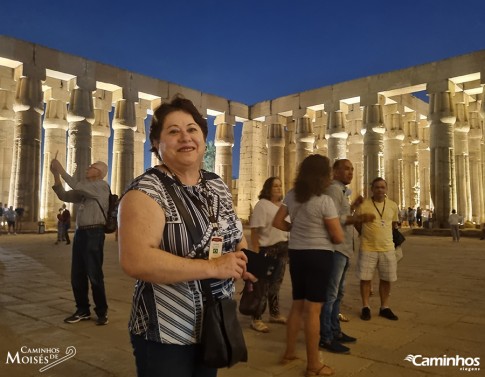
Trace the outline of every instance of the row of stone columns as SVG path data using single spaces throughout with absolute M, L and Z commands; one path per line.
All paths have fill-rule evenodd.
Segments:
M 238 210 L 242 219 L 248 219 L 264 180 L 269 176 L 281 176 L 286 191 L 292 187 L 295 172 L 299 164 L 308 154 L 317 153 L 327 155 L 332 161 L 342 158 L 349 158 L 355 166 L 354 179 L 351 185 L 354 197 L 359 194 L 369 195 L 370 184 L 375 177 L 384 177 L 388 183 L 388 196 L 403 207 L 434 208 L 435 226 L 446 226 L 449 213 L 454 208 L 468 220 L 478 223 L 485 221 L 485 206 L 483 193 L 485 165 L 484 155 L 483 102 L 465 103 L 463 93 L 454 94 L 450 87 L 440 83 L 427 85 L 430 99 L 428 117 L 406 110 L 402 104 L 387 104 L 384 96 L 368 97 L 364 105 L 347 105 L 347 115 L 339 108 L 326 105 L 327 112 L 319 111 L 315 112 L 312 119 L 299 109 L 290 119 L 276 114 L 265 118 L 265 122 L 246 122 L 243 127 L 243 137 L 241 143 L 241 159 Z M 246 177 L 245 160 L 251 160 L 252 181 Z M 263 157 L 257 161 L 248 153 L 257 153 Z M 246 142 L 259 143 L 248 148 Z M 263 164 L 260 169 L 256 169 L 256 163 Z M 265 173 L 258 177 L 257 171 Z

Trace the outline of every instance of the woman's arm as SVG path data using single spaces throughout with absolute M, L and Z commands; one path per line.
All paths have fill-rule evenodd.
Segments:
M 328 219 L 324 218 L 324 224 L 330 236 L 331 240 L 333 244 L 338 244 L 342 243 L 344 239 L 344 235 L 340 222 L 339 218 L 334 218 Z
M 165 213 L 155 201 L 140 191 L 132 190 L 127 193 L 120 202 L 118 219 L 119 227 L 119 258 L 122 269 L 129 276 L 149 282 L 163 284 L 211 278 L 221 279 L 234 278 L 239 278 L 245 273 L 247 258 L 242 251 L 227 253 L 216 259 L 207 260 L 183 258 L 159 249 L 165 225 Z M 240 243 L 245 242 L 244 238 Z
M 251 250 L 255 252 L 259 252 L 259 246 L 260 248 L 259 241 L 259 234 L 260 228 L 251 228 L 251 240 L 252 248 Z
M 273 220 L 272 226 L 283 231 L 290 231 L 291 229 L 291 223 L 287 222 L 285 219 L 288 215 L 288 211 L 287 206 L 283 204 L 279 208 Z

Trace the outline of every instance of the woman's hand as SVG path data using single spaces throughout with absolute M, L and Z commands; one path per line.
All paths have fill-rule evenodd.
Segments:
M 224 279 L 230 278 L 239 279 L 247 273 L 246 269 L 246 265 L 248 260 L 244 252 L 240 251 L 234 251 L 236 252 L 225 253 L 221 257 L 209 260 L 213 269 L 213 278 Z

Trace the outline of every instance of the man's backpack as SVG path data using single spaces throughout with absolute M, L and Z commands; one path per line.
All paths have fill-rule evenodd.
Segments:
M 110 188 L 109 199 L 109 204 L 107 213 L 106 215 L 101 205 L 97 199 L 96 200 L 103 214 L 105 221 L 104 232 L 108 234 L 117 231 L 117 222 L 118 204 L 119 200 L 118 199 L 118 195 L 112 194 Z

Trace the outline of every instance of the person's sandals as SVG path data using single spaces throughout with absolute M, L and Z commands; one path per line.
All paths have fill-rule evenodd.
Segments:
M 281 315 L 276 315 L 278 316 L 270 316 L 269 321 L 270 323 L 285 324 L 286 324 L 287 320 L 286 317 L 285 317 Z
M 250 325 L 253 330 L 264 333 L 268 333 L 269 331 L 269 329 L 267 325 L 261 320 L 252 320 L 251 325 Z
M 327 376 L 331 376 L 334 374 L 334 370 L 330 367 L 329 366 L 324 364 L 321 368 L 316 371 L 308 370 L 307 368 L 305 375 L 305 377 Z

